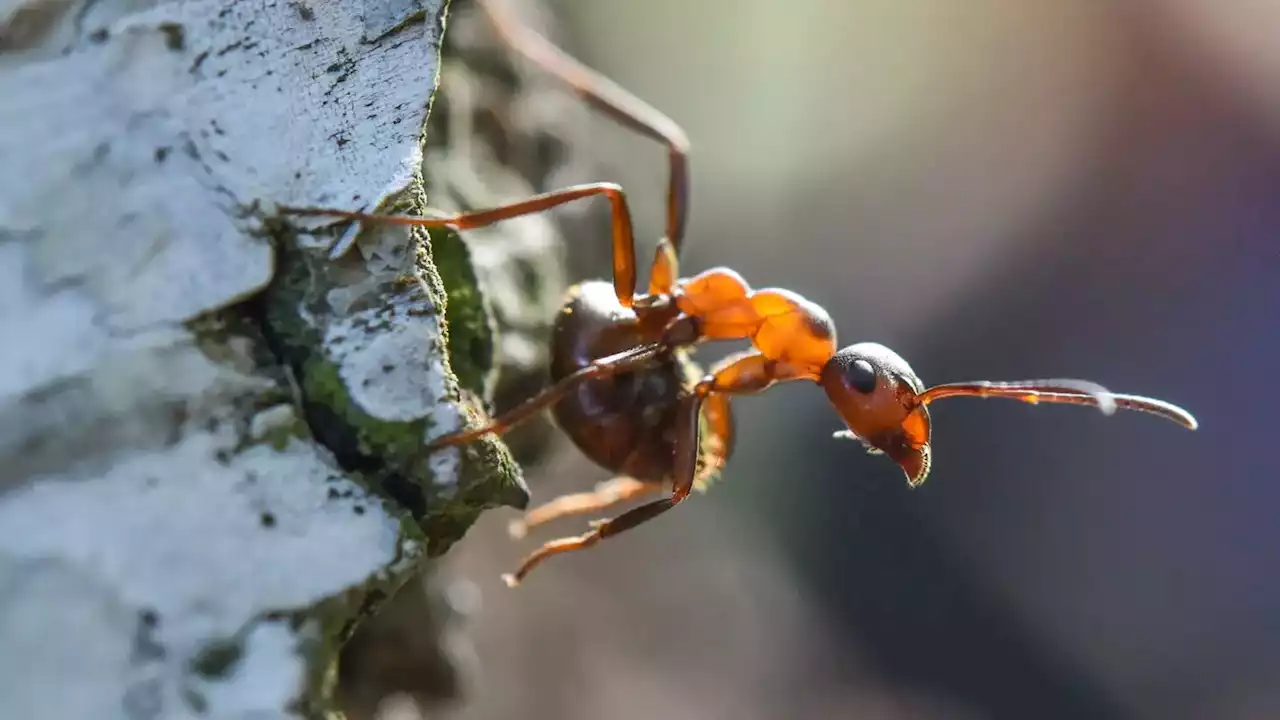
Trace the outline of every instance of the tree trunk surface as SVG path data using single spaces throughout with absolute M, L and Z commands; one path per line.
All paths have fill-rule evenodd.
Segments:
M 483 509 L 528 502 L 521 473 L 505 444 L 493 439 L 425 456 L 421 445 L 478 414 L 502 388 L 503 368 L 538 368 L 538 355 L 520 354 L 541 322 L 513 311 L 559 293 L 555 232 L 536 220 L 480 251 L 450 235 L 280 218 L 275 204 L 319 205 L 384 212 L 419 212 L 427 206 L 432 173 L 423 174 L 427 121 L 439 75 L 447 0 L 281 0 L 249 3 L 232 0 L 19 0 L 0 9 L 0 320 L 5 340 L 0 374 L 0 716 L 26 720 L 319 717 L 332 711 L 338 651 L 358 626 L 463 534 Z M 505 298 L 488 290 L 515 271 L 543 280 Z

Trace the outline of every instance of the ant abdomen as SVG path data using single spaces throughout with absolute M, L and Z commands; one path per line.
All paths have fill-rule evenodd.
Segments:
M 552 410 L 556 422 L 582 452 L 601 467 L 638 480 L 661 483 L 670 479 L 677 438 L 674 432 L 681 394 L 701 377 L 700 368 L 681 351 L 661 355 L 643 368 L 577 384 Z M 618 304 L 611 283 L 591 280 L 571 287 L 555 320 L 552 338 L 550 380 L 556 382 L 602 358 L 634 348 L 651 340 L 633 311 Z

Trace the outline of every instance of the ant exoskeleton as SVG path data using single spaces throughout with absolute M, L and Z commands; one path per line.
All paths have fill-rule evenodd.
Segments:
M 1194 430 L 1198 425 L 1189 412 L 1161 400 L 1113 393 L 1093 382 L 1071 379 L 952 383 L 926 388 L 905 360 L 884 345 L 863 342 L 837 350 L 835 328 L 825 309 L 783 288 L 753 290 L 737 272 L 720 266 L 685 279 L 678 276 L 678 261 L 687 219 L 687 137 L 671 119 L 569 56 L 486 0 L 476 0 L 503 42 L 567 84 L 577 95 L 629 128 L 666 144 L 669 157 L 666 236 L 659 241 L 646 292 L 637 294 L 637 264 L 630 211 L 622 188 L 606 182 L 572 186 L 499 207 L 442 217 L 387 216 L 318 208 L 280 208 L 285 214 L 334 216 L 362 222 L 466 230 L 549 209 L 584 197 L 605 196 L 612 209 L 613 282 L 589 281 L 571 287 L 553 326 L 550 387 L 483 426 L 436 438 L 427 450 L 464 444 L 488 433 L 501 434 L 548 408 L 571 441 L 590 459 L 618 476 L 589 492 L 562 496 L 527 512 L 511 534 L 563 517 L 597 512 L 618 503 L 672 488 L 669 495 L 595 524 L 586 534 L 546 542 L 504 579 L 513 587 L 548 556 L 583 549 L 654 518 L 681 502 L 722 468 L 734 449 L 730 397 L 758 393 L 780 382 L 806 380 L 819 385 L 848 428 L 835 435 L 858 439 L 870 452 L 885 454 L 900 466 L 912 488 L 925 482 L 931 467 L 929 403 L 943 398 L 963 396 L 1093 406 L 1109 414 L 1120 408 L 1152 413 Z M 701 342 L 748 339 L 753 349 L 727 357 L 704 375 L 688 353 Z

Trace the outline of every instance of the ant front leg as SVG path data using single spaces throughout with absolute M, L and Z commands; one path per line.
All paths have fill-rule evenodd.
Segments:
M 694 394 L 703 398 L 702 406 L 710 441 L 702 459 L 705 465 L 704 474 L 720 469 L 726 464 L 734 449 L 734 426 L 731 408 L 731 396 L 757 394 L 777 383 L 801 379 L 807 377 L 787 364 L 771 360 L 753 349 L 728 356 L 713 366 L 707 376 L 693 388 Z M 677 474 L 672 494 L 681 497 L 687 495 L 697 481 L 679 482 L 686 476 Z
M 707 394 L 738 395 L 757 394 L 778 383 L 804 379 L 808 379 L 808 375 L 785 363 L 770 359 L 754 349 L 728 356 L 713 367 L 707 378 L 698 384 L 698 391 Z
M 618 185 L 611 183 L 593 183 L 569 187 L 537 195 L 527 199 L 498 207 L 435 217 L 395 215 L 378 215 L 324 208 L 280 206 L 281 213 L 302 216 L 331 216 L 372 224 L 382 224 L 428 228 L 452 228 L 459 231 L 484 227 L 500 221 L 537 213 L 580 199 L 604 194 L 610 203 L 613 258 L 613 282 L 618 301 L 625 307 L 632 307 L 636 287 L 637 267 L 632 219 L 625 194 Z
M 695 479 L 695 485 L 702 479 L 708 477 L 723 468 L 727 463 L 734 450 L 735 428 L 731 405 L 731 395 L 716 393 L 708 395 L 704 400 L 703 409 L 703 417 L 706 421 L 710 443 L 704 442 L 706 449 L 703 459 L 704 465 L 700 478 Z

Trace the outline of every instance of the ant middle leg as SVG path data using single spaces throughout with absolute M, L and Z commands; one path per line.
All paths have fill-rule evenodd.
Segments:
M 631 371 L 650 363 L 664 351 L 664 347 L 660 342 L 636 347 L 599 359 L 554 383 L 537 394 L 478 428 L 453 433 L 437 438 L 426 445 L 424 449 L 428 452 L 447 446 L 463 445 L 487 434 L 501 435 L 564 398 L 573 388 L 583 382 L 602 379 L 621 373 Z
M 628 129 L 662 143 L 667 146 L 669 170 L 667 196 L 666 239 L 670 242 L 673 253 L 678 255 L 682 247 L 687 223 L 689 203 L 689 171 L 688 167 L 689 141 L 686 134 L 678 124 L 661 112 L 601 74 L 591 69 L 515 19 L 511 13 L 492 0 L 477 0 L 478 4 L 504 43 L 562 82 L 585 102 Z

